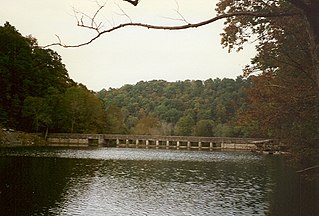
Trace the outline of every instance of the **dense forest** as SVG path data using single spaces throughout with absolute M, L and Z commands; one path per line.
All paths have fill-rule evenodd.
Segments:
M 118 89 L 103 90 L 97 93 L 89 91 L 84 85 L 76 83 L 70 78 L 60 56 L 51 49 L 44 49 L 39 47 L 35 38 L 30 36 L 24 37 L 10 23 L 6 23 L 0 29 L 0 86 L 1 90 L 0 103 L 0 123 L 4 127 L 30 132 L 40 132 L 44 133 L 53 132 L 94 133 L 144 134 L 173 135 L 218 136 L 249 136 L 249 130 L 238 125 L 235 120 L 237 114 L 245 108 L 245 97 L 244 88 L 250 85 L 250 80 L 239 77 L 235 80 L 231 79 L 220 79 L 201 81 L 180 81 L 172 83 L 161 81 L 140 82 L 135 85 L 126 85 Z
M 205 81 L 197 80 L 191 80 L 172 82 L 168 82 L 161 80 L 155 80 L 147 82 L 140 81 L 135 85 L 126 85 L 118 89 L 101 90 L 98 94 L 99 98 L 102 100 L 107 113 L 110 128 L 107 129 L 109 133 L 153 134 L 164 135 L 183 135 L 206 136 L 250 136 L 249 131 L 236 123 L 236 116 L 246 107 L 244 89 L 250 85 L 250 81 L 239 76 L 236 80 L 230 79 L 209 79 Z
M 30 132 L 48 132 L 48 130 L 56 132 L 102 132 L 104 112 L 101 104 L 98 98 L 83 85 L 75 83 L 69 76 L 60 56 L 51 49 L 42 49 L 37 44 L 37 40 L 30 36 L 24 37 L 15 28 L 7 22 L 0 30 L 0 123 L 3 127 Z

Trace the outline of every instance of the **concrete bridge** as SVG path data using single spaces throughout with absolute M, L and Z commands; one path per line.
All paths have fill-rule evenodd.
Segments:
M 278 148 L 279 144 L 276 140 L 252 138 L 238 138 L 216 137 L 205 137 L 183 136 L 163 136 L 141 135 L 127 135 L 105 134 L 72 134 L 66 133 L 62 134 L 56 133 L 48 134 L 47 140 L 49 146 L 72 146 L 85 147 L 89 146 L 106 147 L 131 148 L 145 148 L 168 149 L 206 150 L 245 150 L 256 151 L 267 150 L 274 151 Z

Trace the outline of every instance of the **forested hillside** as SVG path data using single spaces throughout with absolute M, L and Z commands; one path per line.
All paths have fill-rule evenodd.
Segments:
M 89 91 L 84 85 L 76 83 L 70 78 L 59 54 L 50 49 L 43 49 L 37 45 L 37 40 L 31 36 L 23 37 L 18 30 L 7 22 L 0 30 L 0 123 L 3 127 L 30 132 L 43 132 L 100 133 L 143 134 L 175 135 L 216 136 L 249 136 L 249 131 L 237 125 L 234 120 L 238 112 L 245 108 L 245 99 L 244 88 L 249 85 L 250 81 L 239 76 L 236 80 L 228 79 L 209 79 L 205 81 L 195 80 L 180 81 L 172 83 L 160 80 L 147 82 L 140 82 L 135 85 L 126 85 L 118 89 L 103 90 L 97 93 Z
M 36 39 L 30 36 L 26 37 L 22 36 L 15 28 L 7 22 L 0 29 L 0 126 L 30 132 L 48 132 L 48 130 L 58 132 L 101 132 L 103 127 L 105 113 L 98 98 L 84 86 L 76 83 L 70 78 L 61 58 L 57 53 L 50 49 L 43 49 L 38 47 Z
M 235 119 L 237 114 L 245 108 L 245 99 L 244 88 L 249 86 L 250 81 L 239 76 L 236 80 L 230 79 L 209 79 L 205 81 L 195 80 L 189 81 L 168 82 L 161 80 L 155 80 L 147 82 L 140 81 L 135 85 L 126 85 L 118 89 L 101 90 L 98 94 L 99 98 L 102 100 L 107 111 L 109 129 L 109 133 L 155 134 L 168 135 L 220 136 L 248 136 L 250 132 L 236 124 Z

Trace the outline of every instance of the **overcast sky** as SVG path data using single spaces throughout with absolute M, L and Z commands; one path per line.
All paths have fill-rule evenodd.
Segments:
M 82 83 L 92 90 L 98 91 L 104 88 L 117 88 L 127 84 L 134 84 L 141 80 L 146 81 L 157 79 L 161 79 L 169 81 L 186 80 L 205 80 L 211 78 L 235 78 L 242 74 L 243 67 L 249 63 L 255 52 L 253 44 L 246 46 L 244 51 L 228 53 L 220 44 L 220 34 L 223 28 L 223 20 L 204 27 L 190 30 L 173 31 L 151 30 L 135 27 L 125 28 L 101 37 L 90 45 L 78 48 L 72 48 L 50 47 L 61 55 L 71 78 L 77 82 Z M 85 42 L 93 36 L 94 32 L 76 26 L 76 19 L 74 15 L 74 8 L 92 17 L 98 7 L 95 0 L 11 0 L 9 1 L 2 1 L 0 9 L 0 21 L 2 26 L 7 20 L 20 31 L 23 36 L 31 35 L 38 39 L 39 45 L 44 45 L 57 42 L 56 34 L 60 37 L 63 42 L 70 45 Z M 186 20 L 191 23 L 210 18 L 215 14 L 215 6 L 218 0 L 141 0 L 140 4 L 136 7 L 120 0 L 108 0 L 96 20 L 103 23 L 105 29 L 124 22 L 129 22 L 128 16 L 134 22 L 144 22 L 150 24 L 175 25 L 185 24 L 181 16 Z M 99 0 L 100 4 L 104 4 L 105 0 Z M 123 10 L 127 16 L 123 16 Z

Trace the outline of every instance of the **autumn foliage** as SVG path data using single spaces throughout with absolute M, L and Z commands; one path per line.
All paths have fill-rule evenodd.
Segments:
M 240 50 L 246 42 L 257 38 L 256 43 L 257 54 L 250 65 L 246 67 L 244 74 L 252 78 L 252 86 L 247 91 L 248 109 L 239 117 L 239 122 L 248 125 L 262 136 L 279 138 L 293 149 L 296 157 L 307 163 L 314 163 L 318 161 L 319 119 L 318 57 L 318 50 L 315 45 L 316 35 L 312 28 L 313 21 L 311 12 L 319 8 L 313 7 L 311 11 L 306 9 L 316 5 L 314 1 L 305 2 L 300 0 L 296 1 L 270 1 L 266 3 L 262 1 L 237 1 L 225 0 L 219 2 L 217 12 L 222 13 L 228 13 L 240 10 L 249 10 L 258 13 L 264 12 L 273 13 L 277 11 L 295 12 L 301 15 L 278 17 L 234 17 L 227 19 L 222 37 L 222 44 L 230 50 L 235 49 Z

